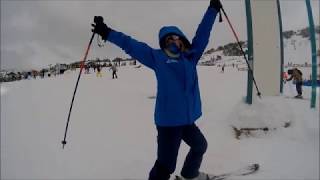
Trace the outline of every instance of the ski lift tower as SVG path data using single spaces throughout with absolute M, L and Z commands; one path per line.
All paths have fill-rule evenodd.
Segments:
M 248 54 L 248 60 L 261 92 L 262 96 L 275 96 L 280 95 L 282 83 L 281 81 L 283 58 L 282 30 L 281 21 L 281 15 L 279 7 L 279 0 L 245 0 L 247 19 Z M 253 94 L 257 94 L 257 93 L 252 84 L 252 76 L 250 72 L 248 73 L 247 96 L 246 101 L 248 104 L 252 104 L 253 98 Z

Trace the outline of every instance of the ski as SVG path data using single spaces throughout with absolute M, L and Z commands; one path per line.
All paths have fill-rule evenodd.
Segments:
M 233 177 L 240 176 L 244 176 L 252 174 L 258 171 L 260 166 L 258 165 L 260 164 L 251 164 L 247 166 L 230 172 L 217 175 L 208 175 L 206 179 L 204 180 L 226 180 Z M 174 180 L 183 180 L 185 179 L 180 176 L 176 176 Z

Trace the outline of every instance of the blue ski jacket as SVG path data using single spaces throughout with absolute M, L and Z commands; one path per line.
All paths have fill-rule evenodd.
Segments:
M 125 34 L 124 33 L 113 30 L 109 33 L 107 40 L 113 43 L 121 48 L 133 58 L 138 60 L 139 62 L 152 69 L 155 73 L 157 81 L 157 92 L 154 116 L 156 126 L 180 126 L 194 123 L 202 114 L 201 107 L 201 103 L 196 66 L 204 51 L 208 43 L 210 35 L 216 16 L 218 12 L 213 8 L 209 7 L 206 11 L 202 20 L 198 27 L 195 36 L 190 44 L 185 35 L 175 26 L 166 26 L 162 28 L 159 33 L 159 42 L 161 48 L 163 38 L 170 34 L 175 34 L 187 41 L 187 45 L 189 45 L 189 50 L 180 54 L 179 58 L 171 58 L 161 49 L 154 49 L 145 43 L 140 42 Z

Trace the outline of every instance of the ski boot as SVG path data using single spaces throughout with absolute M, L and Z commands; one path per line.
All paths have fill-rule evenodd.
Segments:
M 210 180 L 214 179 L 215 176 L 214 175 L 210 175 L 206 173 L 200 172 L 198 176 L 194 178 L 185 178 L 181 176 L 176 176 L 175 180 Z

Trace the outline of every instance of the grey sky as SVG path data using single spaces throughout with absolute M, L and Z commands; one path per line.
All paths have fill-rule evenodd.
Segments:
M 158 33 L 160 28 L 165 25 L 176 25 L 182 29 L 189 39 L 193 39 L 192 38 L 205 10 L 208 6 L 209 0 L 193 1 L 171 1 L 167 0 L 159 1 L 137 1 L 133 0 L 107 1 L 101 1 L 46 0 L 23 1 L 17 0 L 5 1 L 1 0 L 1 69 L 17 69 L 21 70 L 25 69 L 46 67 L 50 64 L 63 63 L 68 63 L 81 60 L 85 49 L 91 35 L 91 23 L 95 15 L 100 15 L 104 17 L 106 23 L 111 27 L 132 36 L 137 39 L 147 43 L 154 48 L 158 48 Z M 284 30 L 294 29 L 299 29 L 307 26 L 308 24 L 305 2 L 304 0 L 282 0 L 281 5 L 283 25 Z M 246 40 L 246 22 L 244 0 L 222 0 L 224 7 L 228 14 L 241 40 Z M 215 47 L 230 42 L 234 42 L 234 38 L 226 22 L 220 23 L 216 20 L 211 36 L 208 48 Z M 88 57 L 89 59 L 97 57 L 102 58 L 129 57 L 117 47 L 109 43 L 102 48 L 98 48 L 96 38 L 93 43 Z M 312 0 L 313 9 L 315 24 L 319 26 L 319 0 Z

